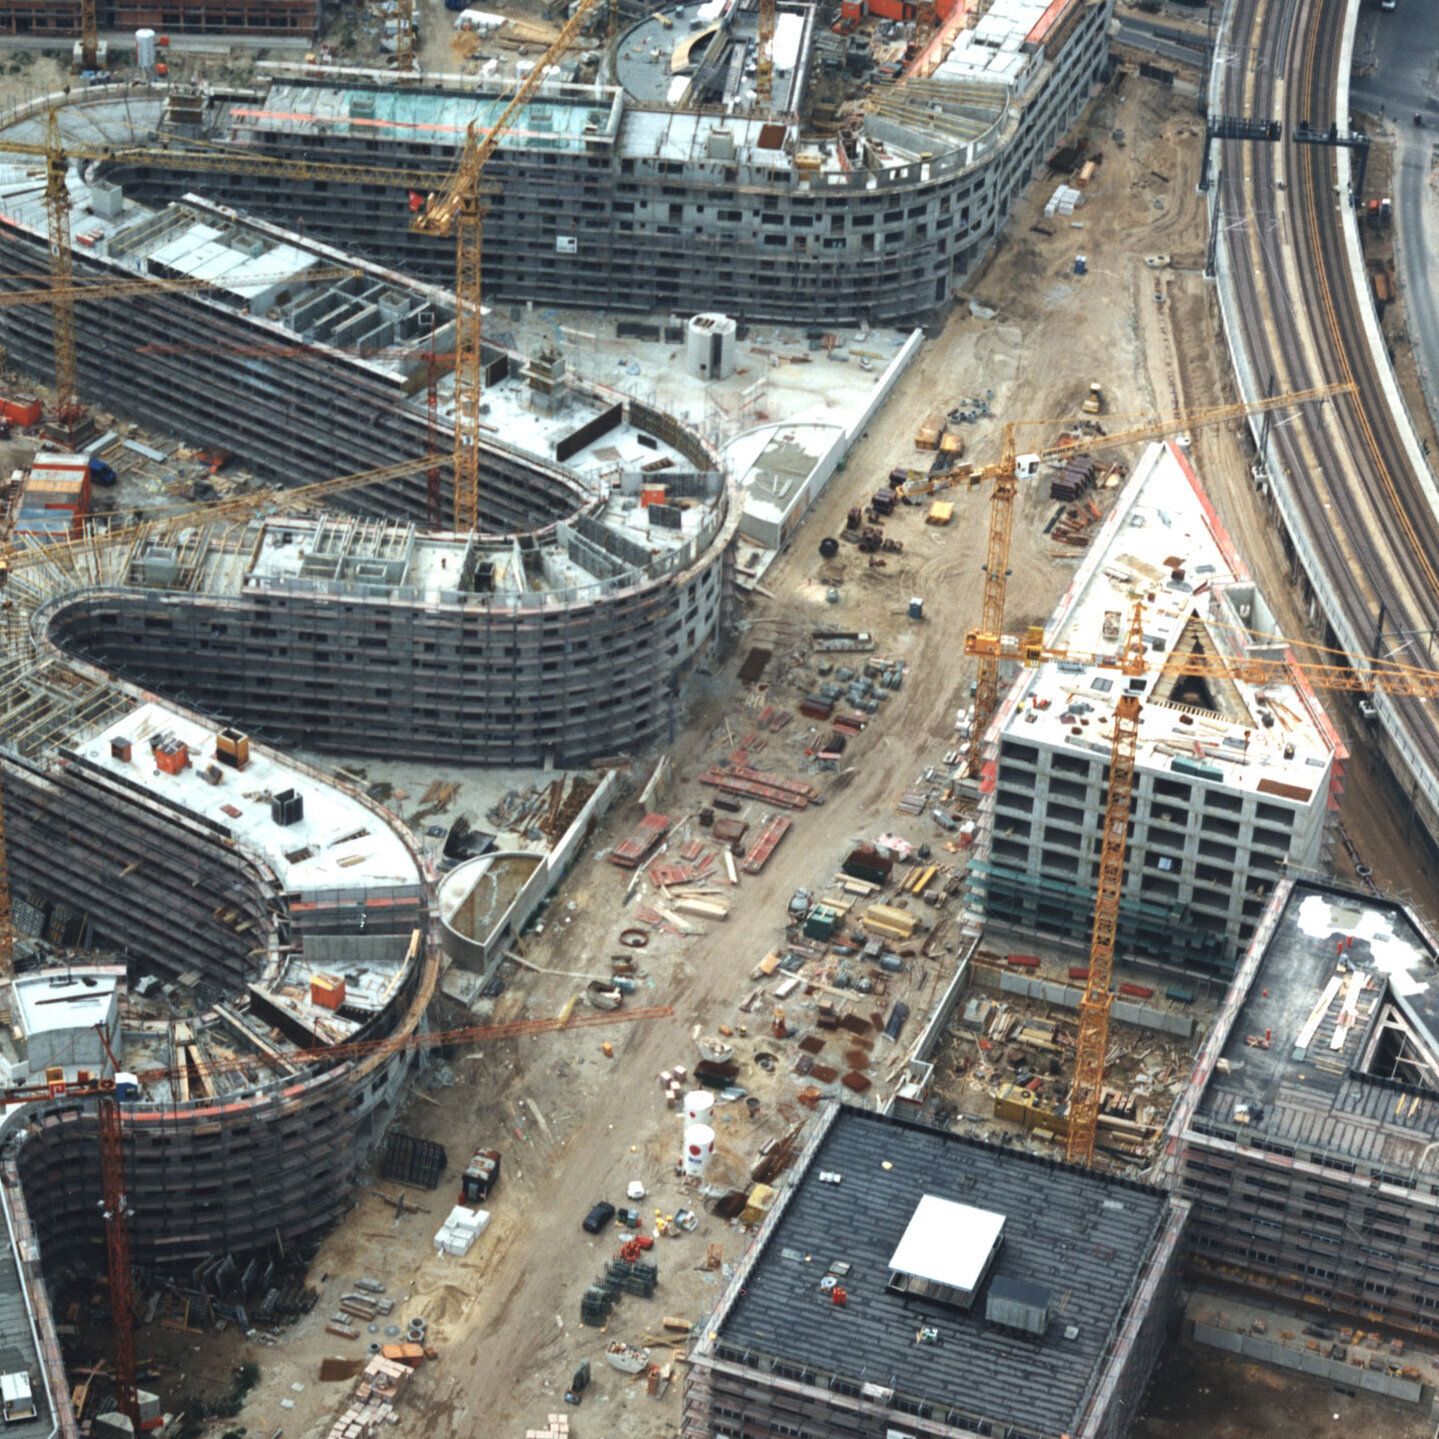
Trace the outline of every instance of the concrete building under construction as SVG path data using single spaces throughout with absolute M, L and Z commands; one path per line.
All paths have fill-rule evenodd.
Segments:
M 1179 1183 L 1193 1207 L 1191 1238 L 1195 1269 L 1306 1307 L 1433 1335 L 1439 1318 L 1439 1161 L 1439 942 L 1419 915 L 1407 906 L 1322 884 L 1285 880 L 1277 887 L 1203 1050 L 1170 1130 L 1180 1159 Z M 1340 1355 L 1334 1373 L 1349 1369 Z
M 906 82 L 890 87 L 872 110 L 846 105 L 846 75 L 857 81 L 872 69 L 867 41 L 852 53 L 807 3 L 780 7 L 772 114 L 755 110 L 755 5 L 680 3 L 622 36 L 615 47 L 618 85 L 547 82 L 509 128 L 485 173 L 500 189 L 485 217 L 485 287 L 490 300 L 837 323 L 900 323 L 940 309 L 983 257 L 1039 165 L 1081 113 L 1106 64 L 1112 0 L 996 0 L 976 26 L 946 37 Z M 471 124 L 483 130 L 502 110 L 513 77 L 437 77 L 397 86 L 392 76 L 356 72 L 333 80 L 301 71 L 254 91 L 174 97 L 160 128 L 165 135 L 257 149 L 273 155 L 450 168 Z M 453 245 L 410 233 L 406 194 L 336 184 L 131 169 L 114 174 L 131 192 L 157 202 L 193 189 L 304 232 L 422 278 L 445 282 L 453 271 Z M 644 58 L 663 46 L 662 75 Z
M 1159 674 L 1159 656 L 1281 656 L 1284 648 L 1258 637 L 1279 630 L 1179 446 L 1154 444 L 1145 452 L 1089 548 L 1045 635 L 1066 656 L 1019 674 L 991 725 L 982 771 L 979 856 L 968 873 L 990 924 L 1012 926 L 1076 946 L 1088 945 L 1092 929 L 1114 707 L 1124 683 L 1142 695 L 1133 813 L 1120 915 L 1120 953 L 1190 976 L 1228 980 L 1258 926 L 1276 885 L 1291 866 L 1317 870 L 1329 851 L 1348 751 L 1302 676 L 1282 685 Z M 1155 657 L 1154 672 L 1128 682 L 1099 661 L 1121 649 L 1136 603 L 1140 603 L 1146 652 Z
M 308 37 L 317 35 L 326 11 L 325 0 L 96 0 L 96 19 L 98 28 L 125 30 L 151 28 L 161 32 L 209 35 L 238 34 Z M 80 0 L 0 0 L 0 34 L 69 40 L 80 35 Z
M 831 1105 L 813 1127 L 805 1149 L 690 1352 L 681 1431 L 685 1439 L 733 1439 L 758 1434 L 823 1435 L 828 1439 L 866 1439 L 882 1435 L 1023 1435 L 1035 1439 L 1120 1439 L 1136 1412 L 1159 1349 L 1176 1321 L 1176 1287 L 1188 1203 L 1149 1186 L 1078 1169 L 846 1106 Z
M 103 1025 L 122 1068 L 136 1074 L 136 1089 L 123 1097 L 134 1254 L 142 1266 L 193 1264 L 233 1255 L 278 1254 L 340 1213 L 354 1173 L 380 1135 L 410 1063 L 407 1054 L 376 1055 L 304 1070 L 286 1052 L 416 1031 L 438 978 L 437 932 L 432 915 L 432 869 L 413 837 L 389 812 L 325 774 L 78 664 L 53 661 L 7 676 L 3 771 L 11 890 L 22 951 L 81 948 L 113 956 L 115 963 L 21 972 L 14 982 L 3 1057 L 13 1083 L 43 1079 L 45 1067 L 107 1069 L 95 1025 Z M 15 1158 L 48 1267 L 63 1266 L 98 1243 L 99 1148 L 94 1106 L 76 1098 L 31 1105 Z M 340 988 L 316 988 L 315 977 L 334 973 Z M 115 1005 L 126 994 L 124 1023 Z
M 334 501 L 366 516 L 201 526 L 138 550 L 98 542 L 86 571 L 35 569 L 11 588 L 42 616 L 45 638 L 267 740 L 353 755 L 390 752 L 401 741 L 412 756 L 493 765 L 576 764 L 662 740 L 676 723 L 679 678 L 721 629 L 738 507 L 714 447 L 660 409 L 576 379 L 553 351 L 530 357 L 489 350 L 478 535 L 452 536 L 419 528 L 451 514 L 452 466 L 436 458 L 434 488 L 422 465 L 405 477 L 335 494 Z M 96 278 L 206 278 L 210 289 L 81 306 L 78 345 L 82 391 L 127 413 L 140 412 L 206 449 L 218 450 L 285 486 L 424 457 L 428 441 L 427 386 L 433 362 L 440 444 L 452 426 L 453 303 L 447 293 L 196 199 L 150 212 L 104 183 L 71 175 L 77 235 L 90 239 L 76 269 Z M 35 176 L 18 167 L 0 174 L 0 241 L 22 273 L 44 267 L 44 218 Z M 9 354 L 42 370 L 53 343 L 44 306 L 3 309 Z

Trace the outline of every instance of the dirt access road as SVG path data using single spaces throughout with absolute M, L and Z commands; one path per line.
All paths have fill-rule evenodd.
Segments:
M 685 1199 L 670 1172 L 678 1147 L 678 1120 L 662 1103 L 658 1072 L 694 1058 L 691 1029 L 735 1022 L 751 968 L 783 934 L 785 903 L 795 886 L 823 881 L 849 843 L 894 827 L 916 839 L 941 837 L 930 820 L 896 817 L 893 802 L 922 766 L 952 743 L 953 711 L 966 700 L 972 668 L 958 656 L 962 634 L 978 616 L 987 509 L 984 494 L 958 495 L 956 522 L 945 530 L 924 527 L 922 508 L 907 511 L 888 528 L 906 547 L 879 571 L 846 549 L 832 566 L 818 559 L 817 544 L 899 464 L 913 463 L 912 435 L 926 413 L 965 394 L 992 392 L 996 417 L 1073 417 L 1091 379 L 1103 382 L 1112 412 L 1140 411 L 1165 402 L 1162 357 L 1146 356 L 1138 314 L 1152 284 L 1143 256 L 1202 246 L 1203 224 L 1182 169 L 1198 152 L 1185 101 L 1131 80 L 1121 101 L 1105 98 L 1086 132 L 1106 154 L 1077 231 L 1034 232 L 1051 185 L 1035 186 L 973 291 L 997 316 L 977 321 L 962 306 L 917 361 L 794 542 L 744 609 L 741 640 L 720 670 L 692 681 L 688 721 L 670 751 L 676 778 L 664 807 L 679 815 L 698 800 L 697 772 L 746 722 L 735 663 L 753 641 L 775 647 L 778 670 L 794 663 L 811 626 L 824 621 L 874 630 L 880 651 L 909 661 L 908 681 L 852 749 L 853 782 L 838 788 L 821 775 L 826 807 L 804 815 L 762 875 L 742 880 L 729 921 L 693 938 L 657 938 L 643 955 L 650 982 L 640 1001 L 672 1004 L 674 1020 L 501 1044 L 452 1057 L 453 1083 L 410 1105 L 402 1127 L 446 1142 L 453 1164 L 482 1142 L 502 1144 L 506 1167 L 490 1230 L 465 1260 L 435 1259 L 428 1240 L 451 1202 L 451 1189 L 408 1197 L 431 1212 L 395 1219 L 379 1198 L 367 1196 L 326 1241 L 311 1272 L 324 1291 L 316 1313 L 256 1356 L 265 1371 L 240 1420 L 253 1432 L 280 1426 L 293 1439 L 323 1434 L 341 1398 L 338 1386 L 316 1384 L 320 1358 L 358 1348 L 322 1332 L 339 1294 L 364 1272 L 384 1278 L 403 1318 L 423 1314 L 442 1357 L 421 1371 L 403 1407 L 403 1425 L 436 1438 L 518 1435 L 561 1406 L 560 1393 L 580 1357 L 595 1361 L 596 1386 L 573 1420 L 575 1435 L 641 1439 L 675 1432 L 680 1384 L 657 1402 L 600 1364 L 601 1335 L 578 1325 L 579 1296 L 616 1245 L 581 1234 L 578 1221 L 596 1198 L 622 1202 L 627 1181 L 638 1177 L 667 1214 Z M 629 912 L 620 906 L 628 877 L 604 862 L 601 852 L 634 822 L 632 803 L 614 814 L 552 904 L 544 931 L 527 944 L 534 963 L 575 975 L 603 968 Z M 699 1318 L 715 1300 L 721 1276 L 696 1269 L 709 1242 L 735 1260 L 744 1238 L 707 1214 L 694 1236 L 657 1246 L 662 1285 L 655 1301 L 625 1299 L 606 1336 L 636 1339 L 657 1331 L 662 1313 Z M 1023 495 L 1016 512 L 1008 627 L 1044 620 L 1074 573 L 1073 555 L 1056 563 L 1040 530 L 1056 508 L 1044 489 Z M 719 1125 L 719 1181 L 742 1182 L 762 1140 L 785 1131 L 797 1112 L 779 1099 L 753 1123 L 725 1113 Z M 515 973 L 496 1017 L 555 1013 L 577 988 L 576 978 Z M 982 460 L 997 450 L 997 420 L 970 432 L 971 453 Z M 911 594 L 925 598 L 924 623 L 904 617 Z M 1115 124 L 1130 136 L 1122 151 L 1106 143 Z M 1073 275 L 1074 253 L 1087 252 L 1090 275 Z

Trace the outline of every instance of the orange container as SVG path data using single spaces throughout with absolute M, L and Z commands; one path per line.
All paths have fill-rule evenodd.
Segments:
M 646 507 L 665 504 L 667 497 L 667 488 L 663 486 L 645 486 L 641 492 L 641 506 Z
M 189 748 L 182 742 L 174 741 L 154 751 L 157 766 L 164 774 L 179 775 L 189 764 Z
M 17 395 L 0 400 L 0 412 L 13 424 L 28 426 L 39 423 L 42 413 L 41 402 L 37 398 L 27 395 Z
M 331 1010 L 337 1010 L 343 1005 L 346 994 L 346 986 L 343 976 L 316 972 L 311 975 L 311 1000 L 316 1006 Z

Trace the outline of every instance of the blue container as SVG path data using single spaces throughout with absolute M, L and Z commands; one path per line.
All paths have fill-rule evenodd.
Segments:
M 922 620 L 923 616 L 923 602 L 921 597 L 912 597 L 909 602 L 909 608 L 908 613 L 910 619 L 915 621 Z

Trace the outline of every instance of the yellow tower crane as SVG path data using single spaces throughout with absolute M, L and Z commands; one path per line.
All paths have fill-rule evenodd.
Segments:
M 1353 383 L 1336 383 L 1265 399 L 1164 416 L 1135 428 L 1042 447 L 1039 451 L 1018 456 L 1016 432 L 1019 425 L 1055 422 L 1013 421 L 1003 427 L 1000 460 L 984 467 L 961 466 L 952 474 L 968 478 L 970 485 L 992 483 L 984 588 L 979 633 L 999 636 L 1003 630 L 1014 505 L 1020 480 L 1034 478 L 1042 463 L 1116 447 L 1153 440 L 1233 419 L 1354 392 Z M 998 693 L 998 656 L 980 649 L 978 656 L 972 736 L 967 772 L 972 776 L 978 773 L 983 739 L 996 710 Z
M 1120 649 L 1099 655 L 1046 643 L 1040 627 L 1030 628 L 1023 641 L 991 631 L 967 633 L 964 652 L 982 659 L 1018 661 L 1031 669 L 1052 661 L 1106 669 L 1131 680 L 1156 672 L 1164 676 L 1236 680 L 1258 688 L 1304 680 L 1315 688 L 1369 694 L 1376 692 L 1429 699 L 1439 697 L 1439 671 L 1326 650 L 1336 658 L 1323 662 L 1300 660 L 1293 654 L 1294 647 L 1318 648 L 1273 636 L 1242 636 L 1262 642 L 1263 652 L 1251 656 L 1177 651 L 1150 658 L 1143 638 L 1143 603 L 1135 602 Z M 1068 1106 L 1067 1160 L 1088 1165 L 1093 1161 L 1107 1050 L 1113 961 L 1120 914 L 1141 708 L 1140 698 L 1124 685 L 1115 707 L 1111 740 L 1110 768 L 1086 987 L 1081 1003 L 1075 1070 Z
M 81 70 L 95 70 L 98 64 L 98 52 L 97 0 L 80 0 L 80 14 Z
M 46 198 L 56 377 L 56 418 L 69 430 L 79 417 L 76 328 L 73 304 L 80 287 L 74 282 L 67 175 L 71 159 L 159 168 L 256 175 L 278 179 L 322 180 L 334 183 L 377 185 L 425 192 L 446 182 L 444 173 L 272 157 L 236 146 L 199 148 L 92 144 L 67 140 L 61 134 L 59 109 L 52 108 L 47 117 L 44 144 L 4 140 L 4 152 L 43 158 L 46 169 Z
M 477 124 L 471 122 L 459 160 L 440 195 L 432 195 L 410 224 L 413 231 L 434 236 L 456 236 L 456 311 L 454 414 L 454 528 L 462 533 L 475 529 L 478 518 L 478 469 L 483 372 L 482 363 L 482 292 L 483 206 L 480 184 L 484 169 L 523 108 L 543 82 L 547 71 L 567 50 L 598 0 L 579 0 L 556 39 L 518 86 L 505 108 L 481 138 Z
M 49 286 L 10 291 L 0 291 L 0 309 L 37 304 L 53 304 L 62 298 L 73 304 L 183 292 L 198 292 L 229 288 L 234 282 L 230 280 L 190 277 L 80 280 L 62 291 Z M 365 273 L 355 267 L 319 266 L 307 270 L 254 276 L 246 275 L 245 284 L 278 285 L 317 282 L 355 277 Z M 11 275 L 0 279 L 37 278 Z
M 756 60 L 756 109 L 762 113 L 768 113 L 772 100 L 773 76 L 773 53 L 776 24 L 776 0 L 758 0 L 758 40 Z
M 414 0 L 397 0 L 396 13 L 396 62 L 398 74 L 402 76 L 413 74 L 415 67 L 414 38 Z

